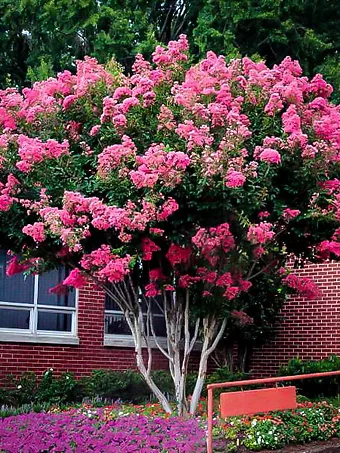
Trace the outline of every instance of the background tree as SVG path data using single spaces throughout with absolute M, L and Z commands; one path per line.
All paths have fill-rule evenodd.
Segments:
M 103 63 L 114 57 L 130 72 L 135 53 L 142 52 L 148 57 L 157 42 L 167 43 L 170 39 L 177 39 L 181 33 L 186 33 L 194 53 L 196 60 L 203 57 L 206 51 L 212 48 L 228 57 L 260 55 L 270 65 L 281 62 L 285 56 L 290 55 L 299 60 L 306 74 L 311 76 L 318 71 L 324 73 L 336 87 L 339 83 L 340 11 L 336 2 L 324 0 L 233 0 L 228 2 L 216 0 L 167 0 L 163 1 L 109 0 L 84 0 L 76 2 L 49 0 L 0 0 L 0 29 L 1 33 L 0 50 L 1 65 L 0 76 L 0 86 L 5 86 L 9 77 L 12 82 L 21 86 L 35 80 L 45 78 L 47 64 L 50 72 L 55 73 L 66 68 L 74 70 L 74 60 L 91 54 Z

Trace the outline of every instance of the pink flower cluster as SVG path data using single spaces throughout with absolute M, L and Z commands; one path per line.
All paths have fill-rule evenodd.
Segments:
M 321 292 L 315 283 L 311 279 L 304 277 L 300 277 L 295 274 L 289 273 L 282 281 L 283 283 L 297 292 L 301 296 L 311 300 L 319 298 L 321 296 Z
M 16 255 L 7 263 L 6 270 L 6 275 L 10 277 L 16 274 L 25 272 L 27 270 L 31 267 L 31 263 L 29 261 L 25 261 L 21 262 Z
M 20 192 L 20 182 L 12 173 L 7 176 L 7 180 L 5 184 L 0 182 L 0 211 L 8 211 L 11 207 L 16 198 L 12 197 L 18 192 Z
M 82 272 L 77 268 L 72 270 L 68 276 L 63 280 L 62 284 L 65 286 L 70 286 L 78 289 L 84 287 L 88 283 L 87 280 Z
M 185 61 L 188 59 L 187 54 L 189 47 L 188 41 L 186 35 L 182 34 L 177 41 L 170 41 L 168 44 L 168 50 L 161 46 L 157 46 L 155 51 L 152 55 L 154 63 L 161 66 L 166 65 L 173 65 L 177 62 Z
M 247 237 L 248 240 L 253 244 L 264 244 L 267 242 L 272 240 L 275 235 L 275 231 L 272 231 L 273 226 L 271 223 L 267 222 L 260 222 L 259 224 L 255 224 L 250 226 L 248 230 Z
M 135 158 L 137 149 L 135 145 L 132 140 L 128 136 L 124 135 L 122 138 L 122 143 L 106 147 L 100 155 L 99 153 L 98 160 L 99 165 L 98 170 L 98 174 L 103 177 L 107 176 L 109 172 L 127 163 L 128 159 Z
M 72 75 L 68 70 L 61 73 L 55 78 L 49 78 L 48 80 L 34 83 L 32 88 L 24 88 L 21 95 L 17 89 L 11 88 L 4 90 L 0 90 L 0 124 L 4 129 L 13 130 L 17 129 L 18 125 L 23 119 L 29 123 L 38 123 L 40 114 L 54 115 L 59 111 L 68 109 L 76 102 L 78 98 L 85 96 L 88 90 L 99 81 L 103 81 L 110 86 L 112 82 L 112 75 L 105 70 L 104 66 L 98 64 L 97 60 L 89 57 L 85 57 L 84 61 L 77 61 L 77 71 L 76 75 Z
M 44 223 L 40 222 L 36 222 L 33 224 L 29 224 L 23 227 L 22 231 L 27 235 L 32 237 L 35 242 L 40 243 L 38 242 L 43 242 L 46 238 L 45 230 L 45 226 Z
M 200 228 L 192 239 L 192 242 L 197 248 L 203 257 L 214 267 L 217 263 L 221 252 L 228 254 L 227 253 L 235 247 L 235 243 L 234 238 L 230 230 L 228 222 L 215 227 L 213 227 L 208 229 L 204 228 Z
M 148 187 L 153 187 L 159 179 L 166 187 L 173 187 L 177 185 L 181 182 L 182 176 L 190 162 L 190 158 L 183 152 L 167 151 L 163 144 L 153 144 L 144 155 L 135 157 L 138 166 L 137 170 L 130 171 L 130 177 L 137 188 Z
M 34 164 L 40 163 L 46 159 L 55 159 L 59 158 L 63 155 L 69 155 L 69 143 L 65 140 L 60 144 L 55 140 L 49 139 L 45 143 L 37 138 L 33 138 L 23 135 L 19 135 L 17 142 L 19 147 L 18 153 L 21 160 L 16 163 L 16 167 L 21 171 L 25 173 L 29 172 Z
M 192 252 L 192 251 L 191 247 L 182 247 L 176 244 L 171 244 L 166 255 L 166 257 L 170 263 L 173 267 L 180 264 L 187 265 L 190 259 Z

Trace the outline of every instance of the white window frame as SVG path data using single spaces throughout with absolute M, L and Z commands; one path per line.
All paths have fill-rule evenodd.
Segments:
M 0 301 L 0 309 L 7 309 L 24 310 L 30 312 L 30 320 L 28 329 L 7 328 L 0 328 L 0 342 L 19 342 L 38 343 L 61 344 L 79 344 L 79 339 L 77 335 L 78 329 L 78 307 L 79 291 L 76 289 L 75 298 L 75 307 L 67 307 L 52 305 L 38 304 L 39 284 L 39 275 L 34 275 L 34 282 L 33 303 L 21 303 Z M 43 330 L 38 330 L 38 311 L 45 312 L 71 314 L 72 316 L 70 332 L 66 332 Z

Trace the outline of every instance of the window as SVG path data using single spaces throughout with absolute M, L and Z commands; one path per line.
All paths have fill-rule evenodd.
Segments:
M 115 302 L 108 296 L 106 296 L 105 305 L 105 339 L 104 344 L 110 346 L 132 346 L 133 342 L 130 329 L 125 319 L 124 315 Z M 166 328 L 164 315 L 156 303 L 152 308 L 153 312 L 154 328 L 156 336 L 161 338 L 166 336 Z M 146 313 L 146 308 L 142 311 Z
M 67 295 L 58 295 L 49 293 L 49 289 L 64 279 L 68 273 L 65 268 L 56 269 L 39 276 L 31 275 L 25 278 L 21 273 L 10 277 L 6 277 L 6 267 L 10 258 L 4 251 L 0 251 L 0 340 L 7 341 L 35 341 L 51 342 L 55 338 L 56 342 L 69 343 L 70 338 L 76 338 L 77 324 L 76 308 L 77 302 L 77 292 L 71 292 Z

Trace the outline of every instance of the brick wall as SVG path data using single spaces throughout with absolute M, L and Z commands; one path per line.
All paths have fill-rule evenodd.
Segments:
M 340 354 L 340 263 L 329 263 L 321 265 L 309 266 L 299 272 L 304 275 L 312 278 L 318 283 L 323 295 L 318 301 L 308 301 L 298 298 L 289 300 L 282 311 L 282 323 L 278 326 L 275 340 L 255 351 L 251 367 L 255 376 L 267 376 L 276 374 L 280 364 L 285 364 L 290 358 L 298 356 L 304 359 L 318 359 L 333 354 Z M 78 376 L 88 375 L 93 369 L 108 369 L 121 370 L 135 367 L 135 356 L 133 348 L 103 347 L 104 327 L 104 296 L 102 292 L 88 287 L 80 292 L 78 307 L 78 334 L 80 341 L 79 346 L 49 345 L 42 345 L 23 343 L 6 343 L 0 342 L 0 379 L 11 373 L 18 375 L 25 371 L 34 371 L 40 374 L 52 366 L 57 372 L 72 371 Z M 159 351 L 154 350 L 154 369 L 168 369 L 167 361 Z
M 282 311 L 282 321 L 277 329 L 275 339 L 263 347 L 255 351 L 251 366 L 254 375 L 263 377 L 275 375 L 280 365 L 285 364 L 290 359 L 298 356 L 303 359 L 319 359 L 334 354 L 340 355 L 340 263 L 328 263 L 317 265 L 310 265 L 298 271 L 302 275 L 311 278 L 318 284 L 323 296 L 318 300 L 310 301 L 299 298 L 292 298 L 285 305 Z
M 40 374 L 52 367 L 58 373 L 65 371 L 74 372 L 78 377 L 90 374 L 93 369 L 107 369 L 122 370 L 135 367 L 135 354 L 133 348 L 119 348 L 103 346 L 104 328 L 104 294 L 88 286 L 80 291 L 78 305 L 78 335 L 81 343 L 75 346 L 55 345 L 43 345 L 23 343 L 6 343 L 0 342 L 0 380 L 9 374 L 19 375 L 25 371 L 33 371 Z M 154 369 L 167 369 L 167 361 L 159 351 L 154 350 Z

